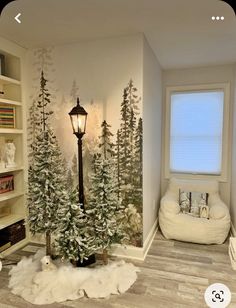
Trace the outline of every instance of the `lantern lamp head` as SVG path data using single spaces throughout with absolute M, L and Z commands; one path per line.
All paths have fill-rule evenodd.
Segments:
M 87 112 L 85 110 L 80 104 L 79 98 L 77 98 L 77 105 L 74 107 L 72 109 L 69 113 L 73 130 L 73 132 L 76 136 L 81 138 L 85 133 L 86 127 L 87 116 Z

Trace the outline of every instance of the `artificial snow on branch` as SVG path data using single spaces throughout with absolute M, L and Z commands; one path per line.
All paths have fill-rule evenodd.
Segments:
M 48 110 L 48 106 L 50 103 L 50 94 L 47 89 L 47 81 L 42 70 L 40 82 L 40 90 L 36 110 L 38 127 L 34 136 L 34 140 L 31 145 L 33 156 L 33 158 L 29 167 L 28 178 L 28 202 L 29 216 L 28 214 L 29 227 L 32 234 L 41 233 L 46 234 L 46 249 L 47 255 L 51 255 L 51 235 L 58 227 L 58 218 L 57 214 L 59 209 L 68 206 L 69 199 L 64 176 L 64 168 L 60 150 L 56 137 L 50 126 L 50 119 L 52 112 Z

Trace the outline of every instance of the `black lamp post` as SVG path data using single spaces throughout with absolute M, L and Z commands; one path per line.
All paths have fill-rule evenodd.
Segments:
M 73 132 L 76 136 L 78 139 L 78 167 L 79 189 L 79 203 L 81 204 L 81 208 L 84 209 L 84 197 L 83 176 L 83 172 L 82 151 L 82 138 L 85 133 L 86 127 L 87 116 L 87 112 L 85 110 L 80 104 L 79 98 L 77 98 L 77 105 L 74 107 L 72 109 L 69 113 L 72 125 L 73 131 Z M 82 263 L 79 259 L 76 265 L 81 267 L 89 265 L 95 263 L 95 256 L 94 254 L 89 256 L 87 260 L 86 259 Z
M 80 104 L 79 98 L 77 98 L 77 104 L 69 113 L 72 125 L 73 131 L 73 132 L 76 136 L 78 139 L 78 169 L 79 189 L 79 202 L 82 206 L 83 210 L 84 208 L 84 197 L 83 176 L 83 172 L 82 151 L 82 138 L 85 133 L 86 127 L 87 116 L 87 112 L 85 110 Z

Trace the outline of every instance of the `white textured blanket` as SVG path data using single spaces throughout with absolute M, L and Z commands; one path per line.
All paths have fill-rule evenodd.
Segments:
M 99 266 L 92 268 L 74 268 L 70 263 L 64 264 L 62 263 L 58 264 L 56 269 L 48 271 L 42 271 L 40 259 L 44 256 L 44 251 L 41 250 L 36 253 L 34 257 L 26 258 L 25 257 L 15 266 L 11 269 L 9 286 L 12 290 L 12 293 L 20 296 L 30 303 L 39 305 L 78 299 L 79 298 L 85 296 L 93 298 L 105 298 L 112 294 L 116 294 L 123 293 L 129 289 L 132 284 L 136 281 L 139 269 L 132 264 L 121 261 L 112 262 L 105 266 Z

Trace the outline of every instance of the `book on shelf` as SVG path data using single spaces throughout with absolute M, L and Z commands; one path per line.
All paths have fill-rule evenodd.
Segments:
M 14 176 L 12 175 L 9 175 L 5 176 L 0 176 L 0 194 L 1 194 L 15 190 L 14 189 Z
M 0 104 L 0 128 L 15 128 L 15 107 L 11 106 L 7 106 L 3 104 Z

